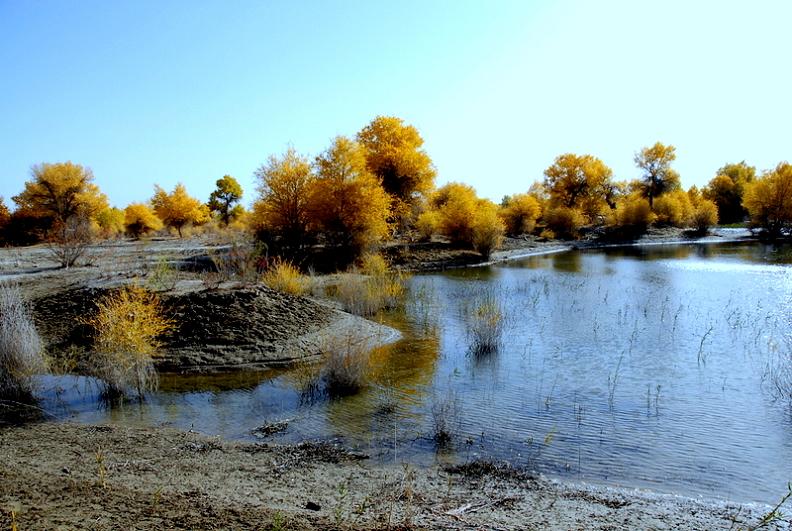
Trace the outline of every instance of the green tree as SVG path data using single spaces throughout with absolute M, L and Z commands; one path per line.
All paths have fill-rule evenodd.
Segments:
M 634 161 L 637 167 L 643 171 L 642 180 L 643 195 L 648 198 L 651 207 L 653 207 L 655 198 L 666 192 L 675 190 L 680 187 L 679 175 L 671 168 L 671 164 L 676 158 L 675 147 L 657 142 L 652 146 L 643 148 L 634 156 Z
M 207 205 L 210 210 L 218 214 L 223 225 L 227 227 L 233 216 L 234 206 L 241 200 L 243 193 L 243 189 L 236 179 L 229 175 L 226 175 L 216 181 L 216 188 L 210 195 Z

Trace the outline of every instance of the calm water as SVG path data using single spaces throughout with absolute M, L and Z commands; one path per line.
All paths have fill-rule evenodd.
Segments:
M 754 244 L 638 247 L 544 255 L 493 267 L 415 276 L 410 280 L 411 298 L 405 310 L 382 316 L 383 321 L 404 331 L 405 340 L 372 353 L 374 384 L 359 395 L 341 400 L 309 399 L 300 393 L 299 374 L 288 371 L 203 377 L 165 376 L 159 391 L 142 404 L 109 409 L 98 403 L 95 386 L 85 379 L 56 378 L 44 382 L 46 409 L 64 420 L 152 425 L 166 424 L 234 439 L 256 439 L 251 430 L 265 423 L 288 419 L 288 430 L 267 440 L 338 439 L 379 459 L 419 462 L 463 461 L 477 457 L 505 459 L 556 477 L 747 501 L 774 502 L 792 478 L 792 411 L 787 403 L 774 398 L 767 376 L 769 367 L 788 354 L 792 292 L 792 250 Z M 502 349 L 487 356 L 472 355 L 466 330 L 470 311 L 482 298 L 495 296 L 507 315 Z M 437 449 L 432 439 L 434 416 L 442 408 L 455 436 L 448 447 Z

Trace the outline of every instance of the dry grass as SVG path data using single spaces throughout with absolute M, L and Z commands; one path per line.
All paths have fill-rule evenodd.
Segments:
M 15 401 L 27 401 L 32 397 L 33 385 L 32 376 L 46 370 L 46 363 L 43 354 L 43 344 L 33 322 L 29 305 L 23 298 L 18 287 L 0 284 L 0 397 Z
M 107 295 L 97 303 L 98 313 L 85 321 L 95 332 L 94 354 L 88 358 L 89 371 L 104 382 L 106 395 L 111 398 L 123 395 L 130 388 L 134 388 L 140 398 L 147 391 L 157 388 L 158 379 L 153 364 L 154 357 L 158 355 L 161 345 L 159 338 L 173 328 L 173 322 L 165 317 L 158 297 L 137 286 L 132 286 Z
M 349 335 L 351 336 L 329 340 L 323 347 L 324 364 L 321 373 L 326 393 L 331 397 L 349 396 L 355 394 L 367 385 L 369 370 L 369 354 L 368 343 L 365 339 Z
M 494 295 L 488 293 L 468 308 L 468 333 L 471 339 L 471 350 L 474 354 L 481 355 L 495 352 L 500 348 L 505 325 L 504 313 L 498 300 Z
M 380 255 L 365 255 L 361 261 L 360 274 L 353 270 L 352 274 L 343 277 L 342 282 L 338 285 L 336 295 L 346 312 L 366 317 L 374 315 L 384 309 L 391 309 L 397 307 L 402 301 L 406 292 L 405 283 L 406 277 L 402 274 L 391 271 L 386 261 Z
M 298 296 L 303 295 L 311 291 L 311 285 L 310 278 L 302 274 L 299 269 L 290 262 L 285 260 L 276 260 L 264 273 L 262 277 L 262 282 L 267 286 L 278 291 Z
M 434 395 L 431 408 L 431 417 L 433 430 L 432 435 L 433 439 L 438 446 L 444 446 L 450 443 L 457 431 L 460 420 L 460 413 L 459 402 L 454 391 L 451 390 L 441 396 Z

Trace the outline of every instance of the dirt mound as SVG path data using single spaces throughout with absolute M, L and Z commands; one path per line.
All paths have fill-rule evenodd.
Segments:
M 261 364 L 266 365 L 281 364 L 317 353 L 316 333 L 343 317 L 333 310 L 309 299 L 284 294 L 262 286 L 257 287 L 210 291 L 202 291 L 171 295 L 163 294 L 161 298 L 167 314 L 178 324 L 176 330 L 164 338 L 164 354 L 157 364 L 160 370 L 206 369 Z M 110 290 L 98 288 L 76 288 L 37 299 L 33 303 L 36 323 L 51 353 L 57 354 L 74 346 L 82 348 L 89 347 L 92 341 L 90 329 L 80 321 L 94 312 L 96 301 Z

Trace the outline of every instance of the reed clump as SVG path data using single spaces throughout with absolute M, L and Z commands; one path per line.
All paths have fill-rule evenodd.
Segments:
M 371 254 L 362 256 L 360 268 L 345 276 L 337 288 L 337 297 L 346 312 L 366 317 L 374 315 L 380 311 L 397 307 L 402 301 L 406 292 L 405 284 L 406 278 L 403 274 L 392 271 L 386 261 L 380 255 Z

